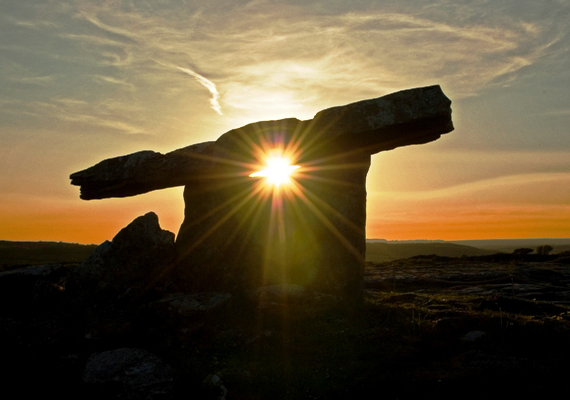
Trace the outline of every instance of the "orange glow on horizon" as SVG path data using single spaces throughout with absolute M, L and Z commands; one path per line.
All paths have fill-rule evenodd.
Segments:
M 566 175 L 547 176 L 545 181 L 522 178 L 515 174 L 515 180 L 489 180 L 489 186 L 478 182 L 472 190 L 463 186 L 451 190 L 400 192 L 397 187 L 385 192 L 371 188 L 381 178 L 371 170 L 368 179 L 368 203 L 366 229 L 366 238 L 392 240 L 465 240 L 541 238 L 570 238 L 570 210 L 565 189 L 568 181 Z M 4 195 L 6 202 L 14 205 L 0 209 L 0 240 L 57 241 L 91 244 L 111 239 L 135 218 L 149 211 L 155 211 L 159 216 L 161 227 L 176 234 L 182 222 L 184 206 L 181 188 L 162 190 L 131 198 L 88 202 L 77 200 L 76 188 L 68 188 L 74 198 L 61 200 L 46 196 L 12 197 Z M 275 230 L 279 232 L 280 221 L 287 217 L 281 210 L 282 202 L 294 197 L 306 205 L 309 212 L 317 215 L 318 220 L 329 230 L 335 230 L 328 219 L 335 216 L 334 210 L 325 210 L 326 204 L 310 191 L 310 185 L 302 184 L 313 179 L 310 172 L 318 170 L 318 165 L 291 165 L 301 160 L 302 147 L 300 143 L 306 132 L 299 132 L 286 144 L 282 141 L 254 143 L 245 143 L 255 156 L 255 162 L 234 164 L 242 170 L 235 176 L 259 178 L 254 191 L 236 194 L 236 198 L 231 200 L 237 209 L 248 210 L 246 222 L 255 222 L 257 208 L 265 201 L 272 202 Z M 271 183 L 263 171 L 265 164 L 271 164 L 279 157 L 285 157 L 290 161 L 275 161 L 277 171 L 283 166 L 287 172 L 279 172 L 277 180 Z M 398 163 L 392 168 L 390 162 L 383 162 L 383 176 L 397 176 L 393 170 L 402 167 Z M 437 171 L 430 171 L 429 176 L 437 176 Z M 382 162 L 383 158 L 376 158 L 376 163 Z
M 570 238 L 570 207 L 564 206 L 539 207 L 531 205 L 505 207 L 499 205 L 489 206 L 489 210 L 469 211 L 466 206 L 454 205 L 452 207 L 438 210 L 419 209 L 412 211 L 408 214 L 390 215 L 377 212 L 367 220 L 366 237 L 370 239 L 403 240 L 445 240 L 449 241 L 460 240 L 513 239 L 558 238 Z

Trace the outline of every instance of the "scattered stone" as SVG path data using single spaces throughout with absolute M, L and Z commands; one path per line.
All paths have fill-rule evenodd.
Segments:
M 219 372 L 218 374 L 211 374 L 207 376 L 203 383 L 204 387 L 206 388 L 209 393 L 209 395 L 218 400 L 225 400 L 228 392 L 226 387 L 223 384 L 223 382 L 219 376 Z
M 91 257 L 70 272 L 66 284 L 66 290 L 72 297 L 88 299 L 92 301 L 96 299 L 112 301 L 123 295 L 135 296 L 141 294 L 161 280 L 172 265 L 175 259 L 174 234 L 160 228 L 157 215 L 151 212 L 137 218 L 115 236 L 111 242 L 106 241 L 95 250 Z
M 228 302 L 232 296 L 228 293 L 206 293 L 194 294 L 174 293 L 159 301 L 158 303 L 167 304 L 170 310 L 184 316 L 191 315 L 197 312 L 215 309 Z
M 476 341 L 486 335 L 486 333 L 482 331 L 474 330 L 476 331 L 471 331 L 467 333 L 463 336 L 463 340 L 468 341 Z
M 61 264 L 49 264 L 47 265 L 33 266 L 16 269 L 0 273 L 0 301 L 4 305 L 9 305 L 15 311 L 14 305 L 26 306 L 32 303 L 37 303 L 41 304 L 46 302 L 50 296 L 63 291 L 63 286 L 59 283 L 68 272 L 68 267 Z
M 495 311 L 500 311 L 514 314 L 533 315 L 557 315 L 565 312 L 567 310 L 564 307 L 549 303 L 544 302 L 532 301 L 522 299 L 510 298 L 502 296 L 494 296 L 496 297 L 487 298 L 482 300 L 479 306 L 480 311 L 481 310 L 487 309 Z
M 173 375 L 171 367 L 155 355 L 143 349 L 129 348 L 120 348 L 115 350 L 107 351 L 93 355 L 89 358 L 83 374 L 83 381 L 91 387 L 102 398 L 117 398 L 138 400 L 171 399 L 173 395 Z
M 476 350 L 472 350 L 464 355 L 463 360 L 464 365 L 471 368 L 475 368 L 483 370 L 494 371 L 502 373 L 507 373 L 521 370 L 528 367 L 528 359 L 512 356 L 501 354 L 491 354 Z

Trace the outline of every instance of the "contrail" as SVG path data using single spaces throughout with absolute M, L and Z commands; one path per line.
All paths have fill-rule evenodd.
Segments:
M 183 72 L 193 77 L 202 85 L 208 89 L 212 96 L 210 102 L 212 109 L 218 113 L 218 114 L 222 115 L 221 107 L 219 103 L 219 93 L 217 89 L 215 84 L 206 78 L 195 72 L 189 69 L 176 66 L 174 67 Z

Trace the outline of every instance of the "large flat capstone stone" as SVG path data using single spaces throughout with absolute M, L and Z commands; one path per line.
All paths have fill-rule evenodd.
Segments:
M 294 139 L 304 146 L 299 162 L 341 152 L 351 152 L 369 155 L 402 146 L 427 143 L 453 130 L 450 102 L 438 85 L 404 90 L 381 97 L 331 108 L 318 112 L 313 119 L 304 121 L 293 118 L 276 121 L 262 121 L 229 131 L 215 141 L 196 144 L 164 154 L 148 150 L 105 160 L 87 169 L 71 174 L 71 185 L 80 186 L 80 197 L 84 200 L 132 196 L 159 189 L 185 185 L 204 178 L 205 174 L 216 175 L 215 167 L 224 168 L 234 162 L 250 162 L 256 160 L 250 151 L 254 145 L 260 145 L 263 140 L 270 142 L 275 139 L 274 128 L 280 128 L 279 140 L 286 145 Z

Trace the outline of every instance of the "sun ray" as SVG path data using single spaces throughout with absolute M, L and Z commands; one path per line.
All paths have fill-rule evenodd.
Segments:
M 264 168 L 249 175 L 251 177 L 261 177 L 265 178 L 265 183 L 278 188 L 282 185 L 289 184 L 291 183 L 291 177 L 300 166 L 291 164 L 290 160 L 284 156 L 271 156 L 266 159 L 266 164 Z
M 196 229 L 196 234 L 189 233 L 185 257 L 191 252 L 197 260 L 208 259 L 215 275 L 216 261 L 230 250 L 233 257 L 248 267 L 242 271 L 230 258 L 227 267 L 251 275 L 256 285 L 292 282 L 319 286 L 333 274 L 342 277 L 344 268 L 352 266 L 353 261 L 364 259 L 363 248 L 353 239 L 364 235 L 359 216 L 355 222 L 341 212 L 338 202 L 360 187 L 353 180 L 364 178 L 368 163 L 360 154 L 336 142 L 334 138 L 318 141 L 318 137 L 327 136 L 328 132 L 320 126 L 317 133 L 306 130 L 309 125 L 298 121 L 276 122 L 268 121 L 266 125 L 241 128 L 226 138 L 221 137 L 214 153 L 200 156 L 212 162 L 212 168 L 207 176 L 197 177 L 196 195 L 213 204 L 205 214 L 187 214 L 185 229 L 194 230 L 197 225 L 208 223 L 208 230 Z M 342 257 L 332 257 L 324 242 L 346 249 Z
M 306 195 L 303 190 L 298 187 L 300 186 L 294 185 L 292 188 L 296 196 L 298 196 L 307 206 L 321 222 L 343 245 L 348 250 L 354 255 L 358 258 L 362 258 L 362 254 L 358 251 L 333 223 Z
M 215 208 L 215 211 L 210 211 L 209 214 L 212 215 L 217 211 L 221 210 L 225 206 L 230 204 L 238 198 L 243 197 L 241 200 L 224 215 L 219 218 L 213 225 L 190 245 L 185 251 L 184 257 L 193 251 L 210 236 L 216 231 L 228 220 L 247 204 L 248 201 L 256 196 L 261 190 L 261 188 L 253 191 L 245 190 L 229 199 L 222 204 Z M 192 225 L 196 225 L 195 221 Z

